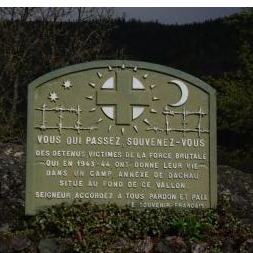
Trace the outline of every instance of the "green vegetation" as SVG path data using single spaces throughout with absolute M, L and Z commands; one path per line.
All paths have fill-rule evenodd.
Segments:
M 127 207 L 121 208 L 111 204 L 99 206 L 91 203 L 75 203 L 71 205 L 65 204 L 54 206 L 44 211 L 33 217 L 26 218 L 25 223 L 18 222 L 12 232 L 26 234 L 34 241 L 38 241 L 42 238 L 62 238 L 66 240 L 69 246 L 66 252 L 124 252 L 113 249 L 114 243 L 121 238 L 134 242 L 138 239 L 142 239 L 149 235 L 154 240 L 168 236 L 182 236 L 189 245 L 194 241 L 201 241 L 206 243 L 211 252 L 217 252 L 221 251 L 228 238 L 234 239 L 237 250 L 248 237 L 253 236 L 253 227 L 242 225 L 234 214 L 230 204 L 229 198 L 223 197 L 219 202 L 218 210 L 210 209 L 203 210 L 199 209 L 188 210 L 176 209 L 152 209 L 138 210 Z
M 128 59 L 152 62 L 176 68 L 199 77 L 217 89 L 218 118 L 217 122 L 219 151 L 218 156 L 219 163 L 225 164 L 236 167 L 248 172 L 252 172 L 253 156 L 253 58 L 253 8 L 248 8 L 229 18 L 184 25 L 164 25 L 154 22 L 126 21 L 122 19 L 113 20 L 110 9 L 78 9 L 79 16 L 76 20 L 68 21 L 74 9 L 51 8 L 47 9 L 35 8 L 0 8 L 0 53 L 1 57 L 0 66 L 0 142 L 10 142 L 23 143 L 26 139 L 26 123 L 27 85 L 36 78 L 52 70 L 72 64 L 101 59 Z
M 217 89 L 218 95 L 218 123 L 218 143 L 220 146 L 219 150 L 221 151 L 219 157 L 221 163 L 230 165 L 252 173 L 253 155 L 253 131 L 253 116 L 252 118 L 253 107 L 253 34 L 252 30 L 253 26 L 253 8 L 247 9 L 239 15 L 226 20 L 227 25 L 234 27 L 238 38 L 238 48 L 237 52 L 238 58 L 238 67 L 236 71 L 225 73 L 220 78 L 207 78 L 206 81 L 211 85 Z
M 113 58 L 117 56 L 117 50 L 110 50 L 111 48 L 107 41 L 110 32 L 112 28 L 112 13 L 111 9 L 103 8 L 6 8 L 0 8 L 0 53 L 1 57 L 0 66 L 0 140 L 3 142 L 24 142 L 25 138 L 25 133 L 22 129 L 26 128 L 27 85 L 32 81 L 42 75 L 53 70 L 73 64 L 99 59 L 111 56 Z M 78 17 L 72 22 L 67 22 L 72 16 L 76 16 L 77 11 L 79 13 Z
M 151 62 L 164 65 L 178 69 L 199 77 L 211 75 L 215 77 L 219 77 L 225 72 L 235 71 L 238 66 L 237 52 L 238 48 L 238 38 L 234 26 L 226 23 L 224 19 L 219 19 L 211 21 L 206 21 L 202 23 L 197 23 L 181 25 L 163 25 L 158 23 L 148 22 L 142 22 L 134 20 L 126 22 L 124 19 L 116 20 L 116 27 L 112 31 L 109 42 L 115 48 L 119 48 L 123 47 L 124 58 Z

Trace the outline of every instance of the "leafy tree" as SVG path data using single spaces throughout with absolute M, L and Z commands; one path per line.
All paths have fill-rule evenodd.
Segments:
M 219 140 L 220 144 L 227 147 L 230 152 L 235 152 L 230 156 L 233 158 L 231 164 L 235 166 L 233 163 L 241 164 L 245 169 L 250 170 L 252 166 L 253 146 L 253 83 L 253 8 L 247 8 L 241 13 L 228 18 L 226 21 L 229 25 L 234 26 L 238 37 L 238 53 L 237 51 L 239 67 L 237 71 L 224 74 L 221 78 L 215 79 L 209 77 L 207 81 L 217 89 L 218 93 L 218 120 Z

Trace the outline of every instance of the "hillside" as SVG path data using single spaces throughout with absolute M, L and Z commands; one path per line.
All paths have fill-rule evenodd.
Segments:
M 113 48 L 124 48 L 124 54 L 131 59 L 146 61 L 166 65 L 192 74 L 199 77 L 211 75 L 214 76 L 219 76 L 226 72 L 234 71 L 237 67 L 237 61 L 238 41 L 236 37 L 236 32 L 233 26 L 228 25 L 223 18 L 211 21 L 207 21 L 203 23 L 198 23 L 183 25 L 163 25 L 158 23 L 146 22 L 141 22 L 133 20 L 128 22 L 121 20 L 115 22 L 115 28 L 112 32 L 109 42 Z
M 20 21 L 11 22 L 10 20 L 1 22 L 0 31 L 1 36 L 0 43 L 0 53 L 1 57 L 0 66 L 0 141 L 5 142 L 25 143 L 26 137 L 27 107 L 27 87 L 30 82 L 42 75 L 56 69 L 78 63 L 104 59 L 130 59 L 157 63 L 184 71 L 202 79 L 217 90 L 217 104 L 218 160 L 222 163 L 237 167 L 245 171 L 252 172 L 253 147 L 252 116 L 253 104 L 252 100 L 253 88 L 252 84 L 253 76 L 253 36 L 252 32 L 253 24 L 253 9 L 249 9 L 244 12 L 227 19 L 220 19 L 185 25 L 164 25 L 153 22 L 146 22 L 105 19 L 101 21 L 64 22 Z

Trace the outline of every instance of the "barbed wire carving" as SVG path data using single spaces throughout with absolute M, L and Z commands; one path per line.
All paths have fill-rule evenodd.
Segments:
M 200 106 L 198 111 L 187 111 L 184 106 L 184 108 L 180 111 L 176 111 L 170 110 L 168 106 L 165 106 L 164 110 L 161 114 L 165 115 L 165 128 L 154 127 L 150 127 L 146 130 L 148 131 L 161 132 L 165 132 L 167 135 L 172 132 L 182 132 L 185 137 L 186 133 L 190 132 L 194 132 L 198 133 L 198 137 L 199 137 L 204 133 L 209 133 L 209 130 L 205 129 L 203 129 L 201 125 L 202 123 L 202 118 L 206 116 L 207 114 L 202 110 L 201 106 Z M 171 117 L 175 117 L 177 115 L 182 116 L 182 128 L 174 128 L 170 126 L 170 122 L 169 118 Z M 187 118 L 188 116 L 192 116 L 194 115 L 198 116 L 197 122 L 197 126 L 194 128 L 187 128 Z
M 42 112 L 42 119 L 40 125 L 35 126 L 36 129 L 40 129 L 42 132 L 48 130 L 54 130 L 54 129 L 59 131 L 59 135 L 60 133 L 61 135 L 63 130 L 76 130 L 79 135 L 81 131 L 90 131 L 90 132 L 98 128 L 95 126 L 86 127 L 82 127 L 81 119 L 80 118 L 82 110 L 78 104 L 76 108 L 72 107 L 68 108 L 66 108 L 63 106 L 57 106 L 50 108 L 44 103 L 41 107 L 38 107 L 34 109 Z M 46 119 L 46 112 L 50 112 L 51 111 L 58 112 L 58 118 L 59 118 L 58 123 L 55 124 L 57 125 L 46 125 L 46 123 L 48 123 Z M 64 126 L 63 121 L 64 117 L 64 113 L 74 113 L 76 116 L 76 121 L 75 121 L 73 126 Z

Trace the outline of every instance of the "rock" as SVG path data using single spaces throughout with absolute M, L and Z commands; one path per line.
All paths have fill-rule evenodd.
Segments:
M 47 239 L 42 239 L 39 243 L 38 250 L 39 248 L 39 253 L 61 253 L 66 252 L 67 248 L 68 248 L 68 244 L 66 240 L 58 238 L 45 238 Z
M 9 155 L 12 153 L 12 148 L 8 148 L 8 149 L 4 151 L 4 154 L 8 156 Z
M 234 168 L 227 166 L 218 166 L 218 195 L 228 197 L 231 201 L 231 209 L 238 218 L 242 220 L 248 220 L 253 225 L 253 211 L 252 213 L 253 207 L 253 175 L 246 173 Z
M 114 241 L 114 242 L 111 247 L 113 249 L 120 249 L 118 250 L 124 249 L 128 249 L 133 247 L 132 242 L 129 240 L 122 237 L 118 237 L 120 238 L 116 238 Z
M 24 154 L 24 153 L 25 152 L 22 151 L 14 153 L 13 157 L 18 158 L 20 159 L 20 157 L 21 159 Z
M 208 251 L 209 253 L 208 244 L 204 242 L 200 242 L 192 246 L 191 253 L 208 253 Z
M 12 235 L 4 236 L 2 232 L 2 234 L 0 234 L 0 253 L 11 253 L 23 251 L 27 252 L 35 252 L 35 248 L 34 248 L 32 243 L 29 239 L 24 236 L 20 235 L 18 235 L 10 236 Z
M 236 245 L 235 241 L 231 238 L 227 238 L 223 244 L 222 252 L 227 253 L 233 253 L 237 251 L 235 249 Z
M 231 191 L 228 189 L 227 189 L 223 191 L 222 190 L 221 194 L 229 196 L 231 196 Z
M 0 219 L 0 224 L 4 224 L 8 223 L 10 228 L 14 224 L 16 220 L 24 214 L 25 185 L 25 148 L 23 145 L 5 144 L 0 144 L 0 208 L 1 212 Z M 13 154 L 17 154 L 15 158 Z
M 247 239 L 241 246 L 240 249 L 240 253 L 253 253 L 253 238 L 251 238 Z
M 6 232 L 10 231 L 10 227 L 8 223 L 5 223 L 1 225 L 0 228 L 0 232 Z
M 134 249 L 135 252 L 138 253 L 147 253 L 151 252 L 151 251 L 153 247 L 153 243 L 150 237 L 149 236 L 147 237 L 143 240 L 139 240 L 136 245 Z
M 155 248 L 155 252 L 160 253 L 185 253 L 189 250 L 188 249 L 186 244 L 181 237 L 177 236 L 170 236 L 163 239 L 159 242 Z

